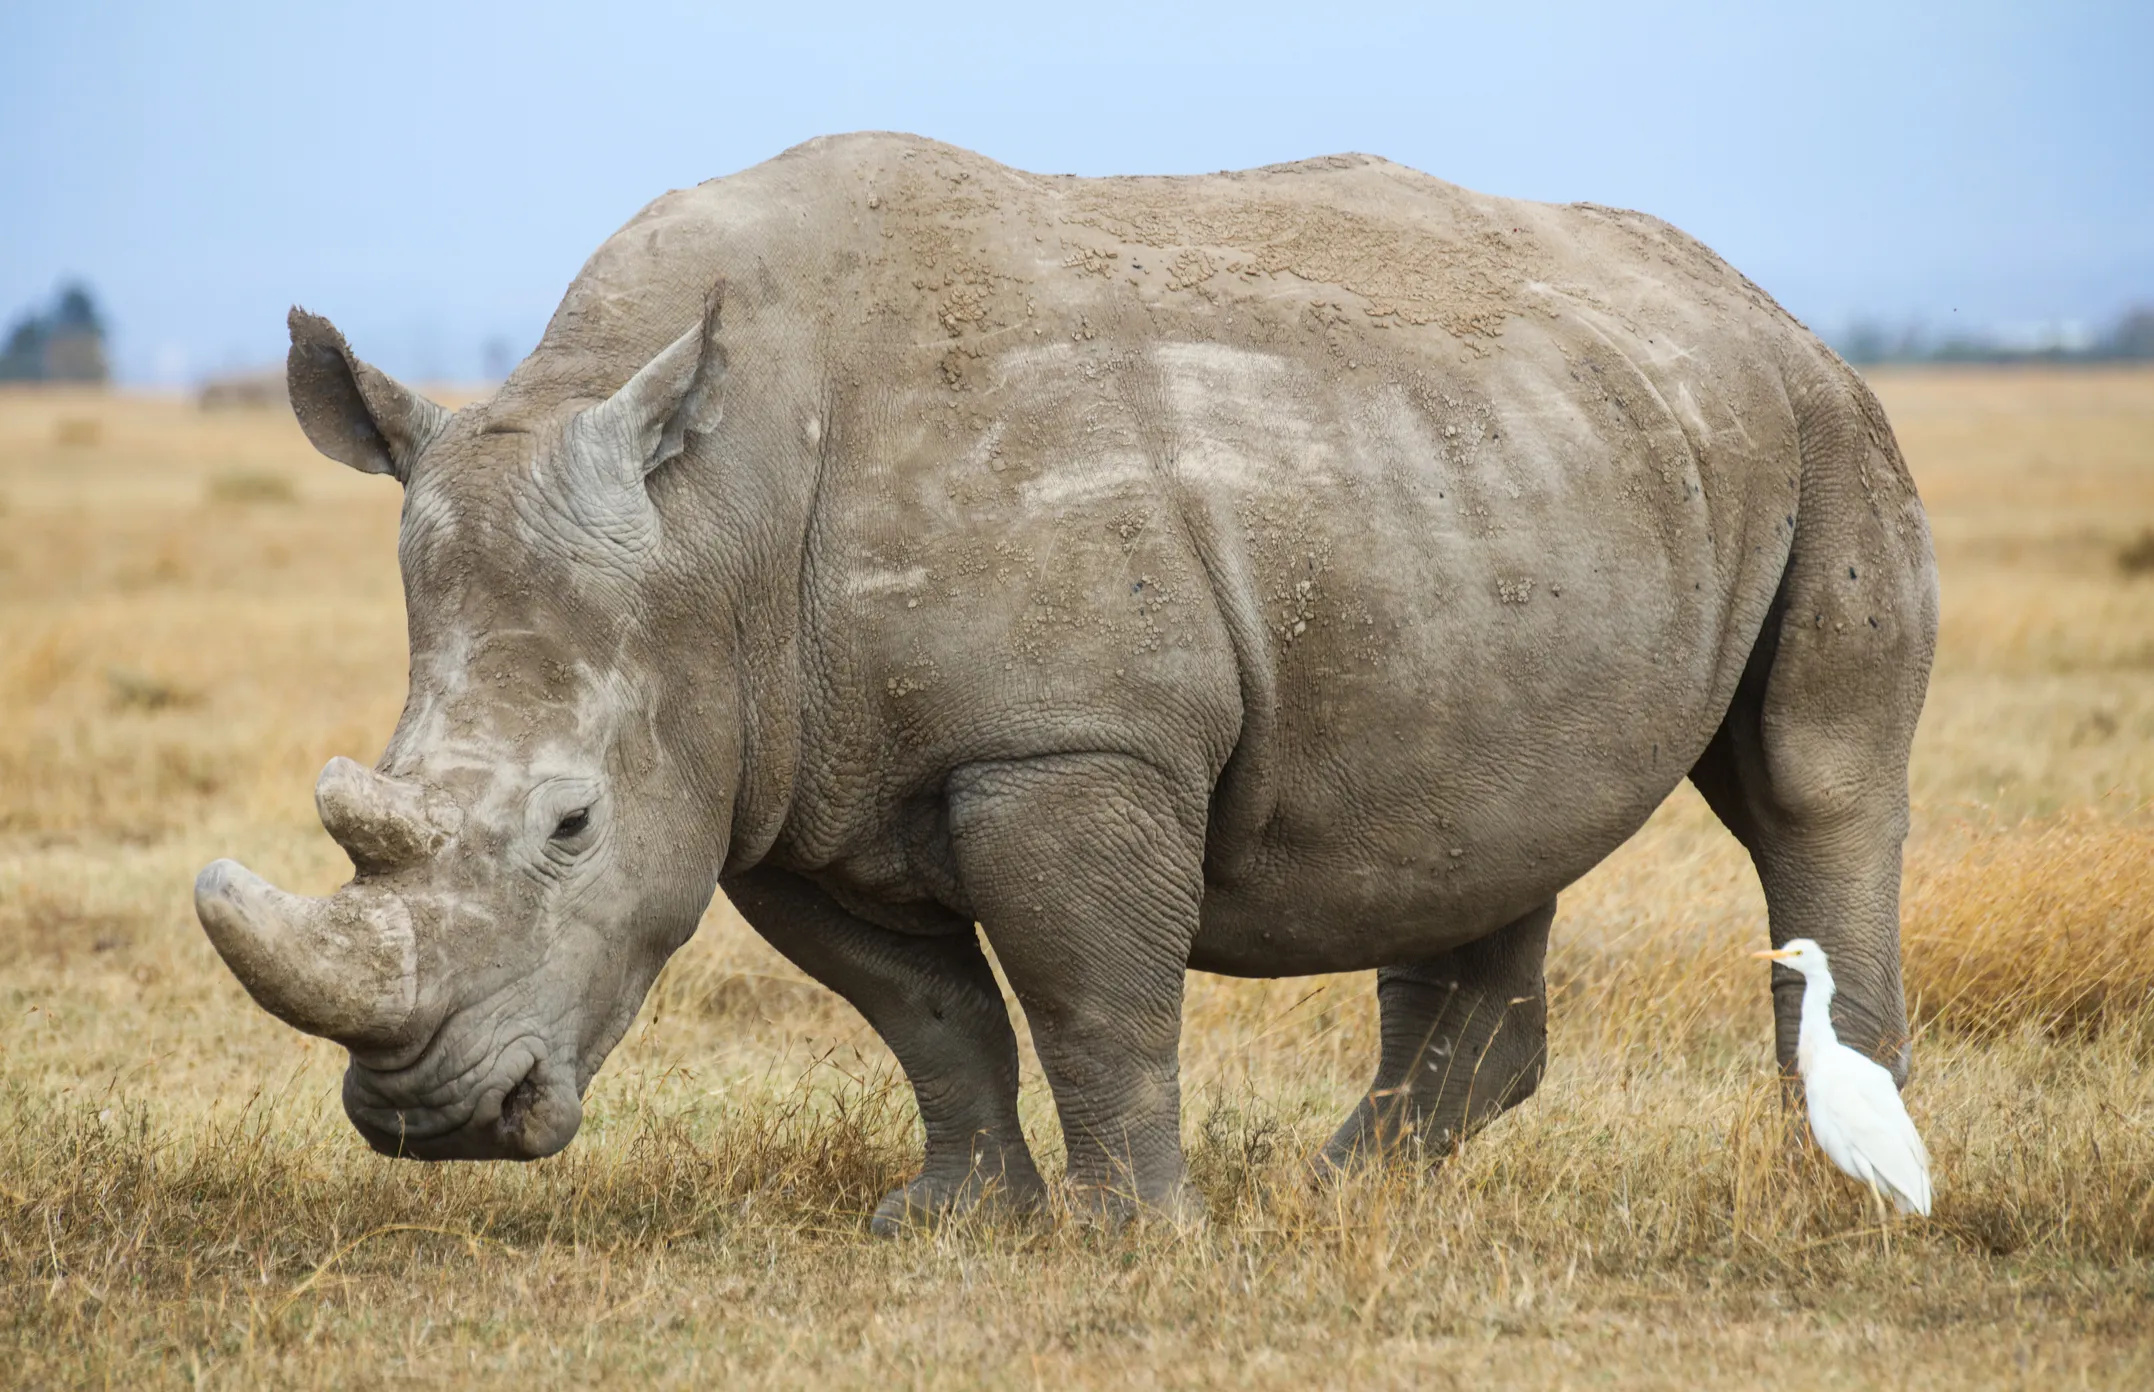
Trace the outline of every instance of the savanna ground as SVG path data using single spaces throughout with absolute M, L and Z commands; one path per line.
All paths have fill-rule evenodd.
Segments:
M 1376 1049 L 1367 977 L 1258 982 L 1192 977 L 1184 1042 L 1188 1151 L 1214 1218 L 1207 1229 L 962 1225 L 892 1244 L 867 1237 L 864 1214 L 917 1158 L 908 1095 L 865 1026 L 715 906 L 593 1088 L 584 1132 L 565 1155 L 526 1168 L 392 1164 L 365 1151 L 335 1102 L 341 1054 L 256 1010 L 212 953 L 189 907 L 194 870 L 230 853 L 291 888 L 324 893 L 348 872 L 311 809 L 313 776 L 330 755 L 378 752 L 404 694 L 403 622 L 393 549 L 398 490 L 315 457 L 288 418 L 109 395 L 0 394 L 0 1381 L 15 1385 L 751 1384 L 916 1385 L 2154 1386 L 2154 481 L 2154 372 L 1883 374 L 1878 383 L 1932 512 L 1944 581 L 1943 641 L 1915 759 L 1905 927 L 1919 1057 L 1908 1100 L 1937 1160 L 1937 1216 L 1879 1229 L 1866 1200 L 1788 1132 L 1771 1067 L 1762 902 L 1744 856 L 1686 789 L 1623 851 L 1563 897 L 1552 957 L 1552 1067 L 1539 1095 L 1431 1173 L 1407 1165 L 1314 1192 L 1297 1168 L 1363 1088 Z M 1027 1116 L 1044 1162 L 1057 1158 L 1049 1099 L 1028 1056 Z

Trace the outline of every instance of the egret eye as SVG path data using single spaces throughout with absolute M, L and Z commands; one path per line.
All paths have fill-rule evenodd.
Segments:
M 582 833 L 589 825 L 589 808 L 579 808 L 563 817 L 553 832 L 553 839 L 558 841 L 570 839 Z

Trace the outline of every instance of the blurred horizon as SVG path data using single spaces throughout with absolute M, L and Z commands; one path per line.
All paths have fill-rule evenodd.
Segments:
M 812 136 L 856 129 L 909 129 L 1039 172 L 1184 174 L 1363 149 L 1492 194 L 1639 207 L 1698 235 L 1833 343 L 1981 342 L 2075 351 L 2154 298 L 2154 8 L 2109 4 L 1921 6 L 1827 2 L 1769 15 L 1698 3 L 1608 9 L 1563 3 L 1490 14 L 1394 5 L 1189 5 L 1167 13 L 1119 2 L 1014 19 L 989 6 L 942 6 L 928 18 L 835 4 L 774 13 L 669 3 L 615 4 L 598 21 L 563 3 L 431 7 L 390 0 L 359 12 L 225 0 L 181 12 L 143 4 L 10 7 L 0 27 L 0 328 L 84 281 L 103 312 L 117 381 L 181 386 L 282 359 L 285 308 L 296 301 L 336 319 L 363 356 L 414 379 L 488 378 L 527 352 L 583 258 L 653 196 L 754 164 Z

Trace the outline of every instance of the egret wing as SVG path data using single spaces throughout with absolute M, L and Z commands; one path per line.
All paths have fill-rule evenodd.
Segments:
M 1816 1060 L 1806 1085 L 1813 1132 L 1822 1148 L 1844 1172 L 1883 1191 L 1902 1212 L 1929 1213 L 1932 1197 L 1928 1153 L 1888 1072 L 1873 1061 L 1839 1045 Z

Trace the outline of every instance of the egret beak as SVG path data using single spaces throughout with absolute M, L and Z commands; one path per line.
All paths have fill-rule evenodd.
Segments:
M 1755 959 L 1786 960 L 1793 957 L 1795 953 L 1786 949 L 1770 949 L 1755 952 L 1750 955 Z

